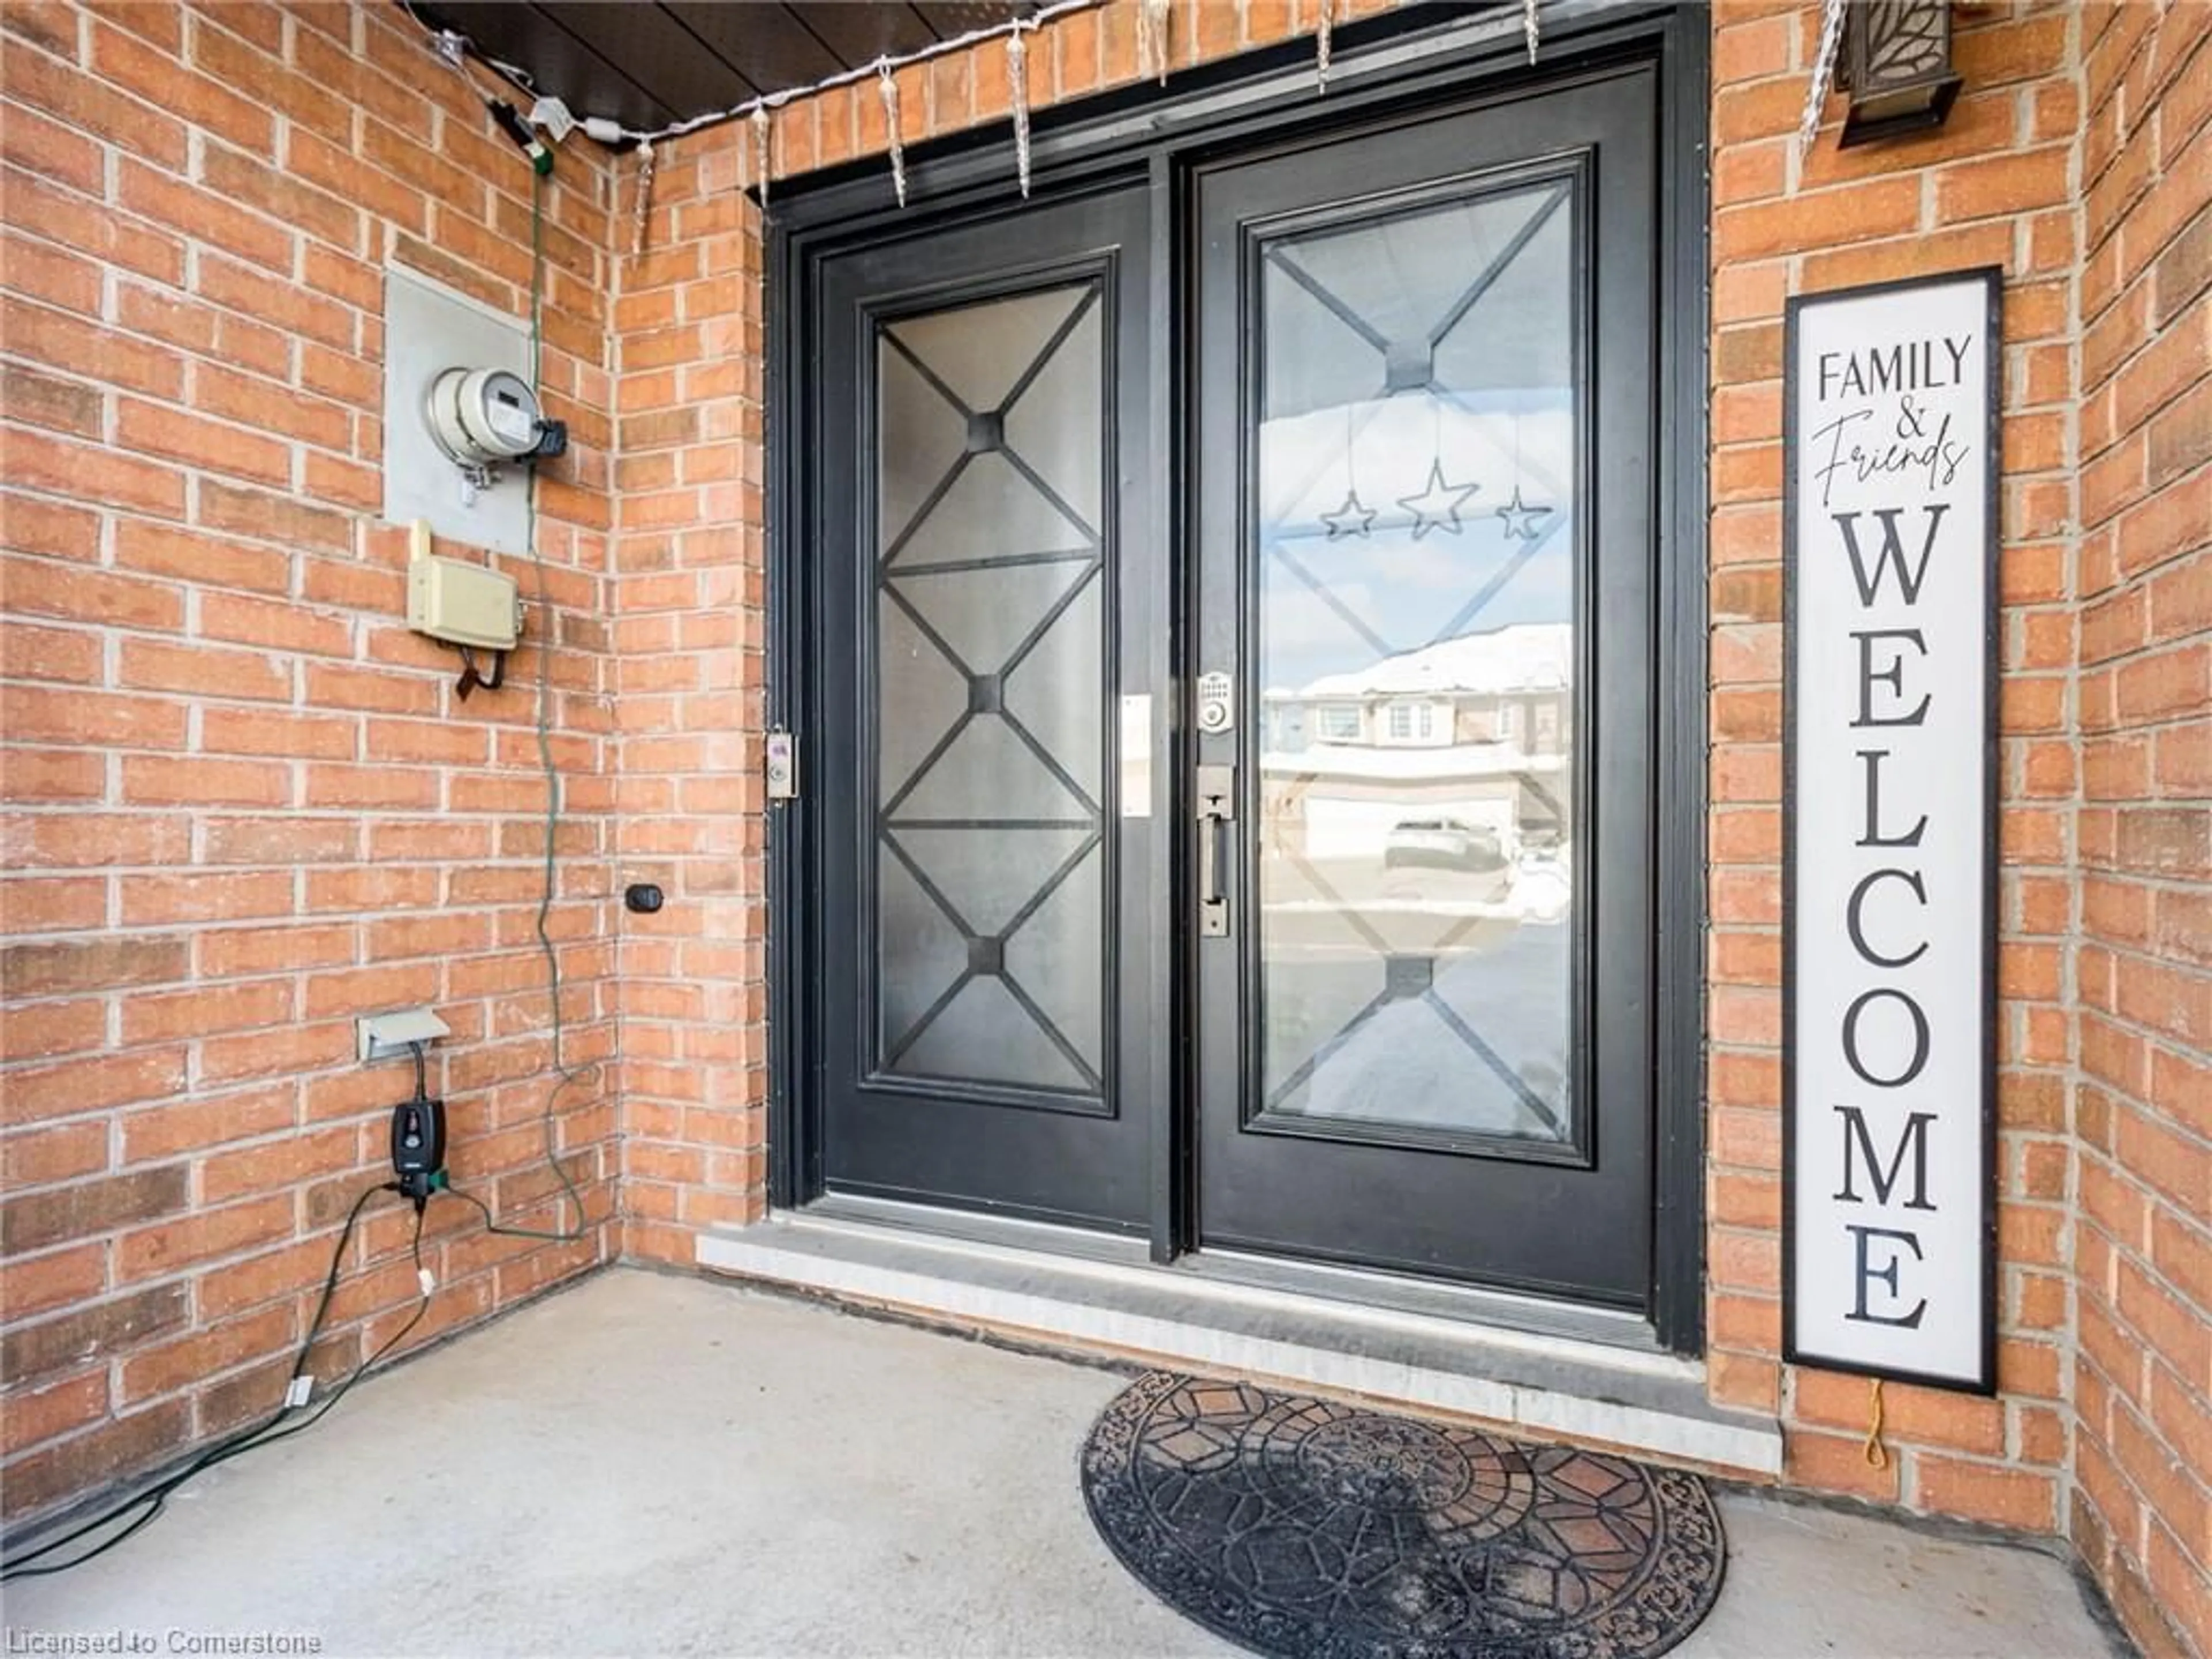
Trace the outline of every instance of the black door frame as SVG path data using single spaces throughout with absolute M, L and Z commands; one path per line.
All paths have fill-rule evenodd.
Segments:
M 1333 129 L 1425 106 L 1471 105 L 1534 84 L 1557 85 L 1634 58 L 1657 64 L 1661 92 L 1658 429 L 1674 437 L 1659 453 L 1654 850 L 1661 871 L 1654 921 L 1655 1034 L 1652 1329 L 1662 1346 L 1690 1354 L 1704 1348 L 1704 969 L 1706 793 L 1706 355 L 1708 21 L 1703 9 L 1589 0 L 1550 0 L 1539 64 L 1528 65 L 1517 3 L 1412 6 L 1340 29 L 1328 94 L 1316 94 L 1311 41 L 1297 40 L 1184 72 L 1168 90 L 1146 83 L 1039 113 L 1032 143 L 1035 191 L 1042 196 L 1113 177 L 1147 179 L 1164 228 L 1184 225 L 1183 164 L 1205 155 L 1308 142 Z M 823 1190 L 816 1088 L 793 1033 L 814 1028 L 819 947 L 809 854 L 817 833 L 804 784 L 825 762 L 805 717 L 817 704 L 821 662 L 807 564 L 809 465 L 820 437 L 804 429 L 812 344 L 802 328 L 771 326 L 768 354 L 767 722 L 796 731 L 800 796 L 769 809 L 767 927 L 770 1203 L 780 1208 L 803 1205 Z M 767 317 L 818 316 L 820 257 L 893 231 L 912 235 L 930 220 L 1018 212 L 1004 131 L 994 125 L 908 151 L 908 208 L 894 204 L 880 157 L 777 187 L 770 205 Z M 1170 463 L 1152 533 L 1176 546 L 1189 503 L 1173 464 L 1185 436 L 1178 387 L 1188 384 L 1176 234 L 1158 235 L 1146 301 L 1171 326 L 1155 329 L 1152 422 Z M 1167 1261 L 1194 1236 L 1188 1012 L 1170 1055 L 1174 1122 L 1156 1141 L 1152 1255 Z M 1169 711 L 1175 740 L 1162 755 L 1187 779 L 1180 710 Z M 1164 972 L 1173 947 L 1162 939 L 1154 951 Z

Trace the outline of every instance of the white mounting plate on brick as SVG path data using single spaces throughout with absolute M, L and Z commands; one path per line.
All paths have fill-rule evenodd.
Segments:
M 413 1043 L 428 1043 L 451 1035 L 450 1028 L 432 1009 L 417 1008 L 356 1018 L 359 1057 L 365 1063 L 409 1055 Z
M 424 413 L 430 386 L 439 374 L 451 367 L 505 368 L 527 380 L 531 372 L 528 325 L 410 270 L 392 265 L 386 269 L 383 519 L 396 523 L 425 518 L 441 536 L 504 553 L 527 554 L 529 468 L 520 463 L 501 466 L 491 486 L 477 490 L 471 505 L 461 471 L 435 443 Z

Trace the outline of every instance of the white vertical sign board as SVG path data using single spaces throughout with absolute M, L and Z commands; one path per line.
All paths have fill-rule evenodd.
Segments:
M 1784 1273 L 1785 1355 L 1790 1361 L 1982 1392 L 1994 1390 L 1994 754 L 1999 274 L 1979 270 L 1793 299 L 1789 310 L 1784 416 L 1787 659 Z

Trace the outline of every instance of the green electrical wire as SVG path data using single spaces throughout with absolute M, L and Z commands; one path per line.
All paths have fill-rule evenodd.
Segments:
M 536 568 L 539 615 L 544 634 L 538 656 L 535 726 L 539 762 L 548 785 L 543 849 L 543 881 L 534 930 L 546 964 L 551 1008 L 552 1069 L 556 1078 L 541 1113 L 544 1156 L 576 1218 L 575 1226 L 557 1231 L 504 1226 L 481 1199 L 446 1182 L 441 1187 L 477 1209 L 491 1234 L 553 1242 L 575 1242 L 588 1236 L 582 1196 L 558 1156 L 556 1120 L 561 1097 L 600 1072 L 598 1061 L 572 1067 L 566 1062 L 559 963 L 548 924 L 557 887 L 556 838 L 562 805 L 561 780 L 550 743 L 551 691 L 550 675 L 552 608 L 546 566 L 536 540 L 536 476 L 533 469 L 526 494 L 526 546 Z M 31 1550 L 0 1560 L 0 1582 L 63 1572 L 109 1552 L 157 1519 L 177 1488 L 212 1467 L 311 1429 L 420 1324 L 433 1295 L 426 1284 L 410 1317 L 311 1409 L 295 1411 L 289 1403 L 262 1421 L 226 1437 L 190 1459 L 182 1468 Z M 388 1182 L 363 1189 L 344 1218 L 320 1296 L 288 1380 L 294 1384 L 304 1376 L 334 1296 L 345 1252 L 364 1207 L 379 1193 L 398 1190 Z M 533 173 L 530 385 L 538 390 L 543 352 L 543 175 Z M 133 1514 L 129 1524 L 64 1561 L 45 1559 Z M 422 1210 L 417 1206 L 410 1249 L 418 1274 L 422 1272 Z M 418 1094 L 422 1090 L 422 1050 L 416 1045 Z
M 538 658 L 535 723 L 537 749 L 547 789 L 544 825 L 541 893 L 535 917 L 535 934 L 546 967 L 550 1009 L 551 1068 L 556 1079 L 548 1092 L 540 1118 L 544 1159 L 560 1183 L 564 1203 L 574 1207 L 574 1224 L 556 1231 L 514 1227 L 498 1223 L 483 1200 L 450 1184 L 446 1188 L 477 1208 L 484 1215 L 488 1231 L 500 1236 L 568 1243 L 589 1237 L 583 1198 L 558 1154 L 556 1120 L 561 1098 L 599 1073 L 598 1061 L 573 1066 L 566 1063 L 561 965 L 547 925 L 557 888 L 556 839 L 562 810 L 562 784 L 551 744 L 551 688 L 550 676 L 554 615 L 546 563 L 537 541 L 537 474 L 532 468 L 526 493 L 526 545 L 535 568 L 538 616 L 542 635 Z M 544 176 L 533 173 L 532 198 L 532 252 L 530 383 L 533 394 L 538 392 L 543 349 L 544 230 Z

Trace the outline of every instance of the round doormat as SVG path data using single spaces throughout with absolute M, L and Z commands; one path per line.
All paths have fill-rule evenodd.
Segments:
M 1253 1386 L 1154 1372 L 1145 1375 L 1109 1404 L 1093 1428 L 1083 1454 L 1084 1492 L 1095 1524 L 1127 1568 L 1176 1610 L 1238 1644 L 1282 1659 L 1650 1659 L 1680 1642 L 1708 1613 L 1722 1582 L 1726 1551 L 1718 1514 L 1698 1477 L 1572 1448 L 1545 1447 Z

